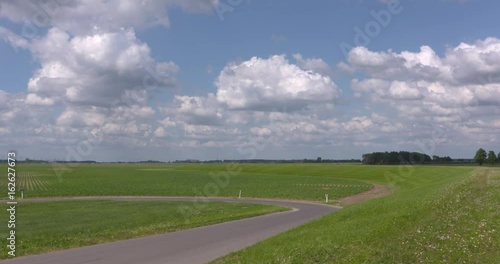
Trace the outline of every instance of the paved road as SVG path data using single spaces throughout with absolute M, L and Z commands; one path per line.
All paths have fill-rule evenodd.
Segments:
M 180 264 L 187 263 L 191 264 L 207 262 L 229 253 L 249 246 L 265 239 L 334 211 L 339 208 L 320 204 L 292 201 L 255 199 L 209 198 L 213 200 L 231 202 L 245 202 L 284 206 L 294 208 L 294 210 L 223 223 L 165 234 L 108 243 L 48 253 L 40 255 L 20 257 L 0 262 L 14 264 L 50 264 L 134 264 L 138 263 L 151 264 L 167 264 L 171 263 Z M 174 201 L 191 200 L 193 198 L 139 197 L 115 197 L 111 199 L 124 200 L 170 200 Z M 55 200 L 67 200 L 65 197 L 61 199 L 39 199 L 40 201 Z M 91 198 L 75 198 L 78 199 L 103 199 L 96 197 Z

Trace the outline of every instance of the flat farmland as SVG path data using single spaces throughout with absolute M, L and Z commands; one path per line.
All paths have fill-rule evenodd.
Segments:
M 329 194 L 331 204 L 336 204 L 341 198 L 373 190 L 373 186 L 384 186 L 390 190 L 389 195 L 379 198 L 347 205 L 341 210 L 216 260 L 213 263 L 499 263 L 498 246 L 500 239 L 498 224 L 500 220 L 500 169 L 495 167 L 429 166 L 375 166 L 332 164 L 86 164 L 55 166 L 48 164 L 17 164 L 18 187 L 25 187 L 25 196 L 29 198 L 95 196 L 206 196 L 237 197 L 241 189 L 243 197 L 275 198 L 324 202 L 324 195 Z M 234 214 L 224 215 L 216 221 L 227 221 L 238 215 L 243 217 L 284 210 L 276 207 L 239 207 L 220 209 L 224 205 L 210 202 L 205 208 L 208 213 L 206 223 L 204 213 L 192 217 L 200 217 L 200 224 L 210 224 L 209 212 L 234 210 Z M 50 234 L 50 223 L 57 220 L 42 217 L 43 213 L 59 206 L 66 207 L 73 203 L 55 202 L 41 202 L 37 205 L 28 202 L 20 205 L 30 209 L 30 219 L 39 219 L 36 225 L 47 225 Z M 138 203 L 112 202 L 106 219 L 119 218 L 123 213 L 122 208 L 131 208 Z M 128 235 L 126 226 L 109 222 L 99 232 L 116 232 L 126 237 L 114 236 L 118 239 L 138 236 L 142 234 Z M 158 231 L 147 228 L 158 225 L 156 216 L 138 220 L 137 229 L 149 231 L 141 235 L 151 234 Z M 80 201 L 83 215 L 92 211 L 99 202 L 109 205 L 107 201 Z M 78 231 L 68 231 L 67 237 L 78 237 L 72 242 L 58 241 L 59 245 L 79 246 L 81 242 Z M 93 230 L 93 225 L 83 217 L 75 217 L 74 222 L 85 230 Z M 141 205 L 147 211 L 157 206 L 156 201 Z M 27 238 L 40 231 L 27 228 Z M 171 215 L 179 212 L 180 204 L 174 204 Z M 80 209 L 76 206 L 67 216 L 77 215 Z M 1 178 L 0 184 L 6 188 L 5 176 Z M 31 240 L 32 245 L 42 244 L 43 239 L 38 242 Z M 168 201 L 160 205 L 168 208 Z
M 201 165 L 183 165 L 115 164 L 66 165 L 36 164 L 18 164 L 17 169 L 17 188 L 25 188 L 25 197 L 33 198 L 40 197 L 97 196 L 221 196 L 237 197 L 241 189 L 243 197 L 275 198 L 319 201 L 323 201 L 326 193 L 332 200 L 366 191 L 374 186 L 368 181 L 356 179 L 353 175 L 359 173 L 363 174 L 366 168 L 360 166 L 332 165 L 325 165 L 315 166 L 288 164 L 245 165 L 233 164 Z M 5 186 L 7 177 L 1 177 L 0 186 Z

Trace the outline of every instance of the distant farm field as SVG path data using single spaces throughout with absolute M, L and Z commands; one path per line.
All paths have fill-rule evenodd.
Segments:
M 373 185 L 367 180 L 360 180 L 359 175 L 365 175 L 370 173 L 370 168 L 357 165 L 337 165 L 275 164 L 253 165 L 225 164 L 210 165 L 198 164 L 161 165 L 139 164 L 80 164 L 76 165 L 28 164 L 21 164 L 17 166 L 18 189 L 22 186 L 25 190 L 25 197 L 106 196 L 224 196 L 237 197 L 241 189 L 243 197 L 277 198 L 302 200 L 323 201 L 326 193 L 332 200 L 369 190 Z M 6 177 L 1 177 L 0 182 L 0 188 L 6 184 Z

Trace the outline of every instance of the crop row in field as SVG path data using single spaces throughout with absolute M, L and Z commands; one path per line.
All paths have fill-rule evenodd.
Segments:
M 247 165 L 229 164 L 212 166 L 190 165 L 111 165 L 99 164 L 74 166 L 65 171 L 55 170 L 61 168 L 45 164 L 19 164 L 18 169 L 20 175 L 40 175 L 19 178 L 21 184 L 29 186 L 25 194 L 29 197 L 67 196 L 142 195 L 175 196 L 238 196 L 241 189 L 243 197 L 259 197 L 322 201 L 326 193 L 333 200 L 365 191 L 371 188 L 372 184 L 354 179 L 350 179 L 350 175 L 344 173 L 348 167 L 340 166 L 315 166 L 316 171 L 306 166 L 306 170 L 302 171 L 302 167 L 294 165 L 267 165 L 268 171 L 260 165 L 251 166 Z M 294 174 L 286 175 L 293 170 Z M 308 175 L 311 171 L 313 175 Z

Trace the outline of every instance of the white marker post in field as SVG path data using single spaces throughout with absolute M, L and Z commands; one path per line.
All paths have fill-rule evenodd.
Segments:
M 327 204 L 329 200 L 328 198 L 328 194 L 325 194 L 325 200 Z
M 241 199 L 241 197 L 242 191 L 240 189 L 239 193 L 239 197 L 237 198 Z

